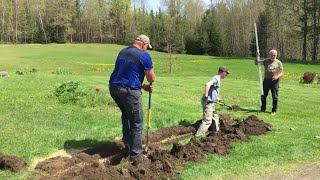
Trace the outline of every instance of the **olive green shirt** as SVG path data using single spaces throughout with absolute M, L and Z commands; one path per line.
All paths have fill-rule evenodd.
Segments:
M 264 78 L 268 79 L 272 79 L 272 77 L 278 74 L 284 70 L 282 63 L 280 60 L 276 59 L 274 61 L 269 58 L 268 58 L 264 60 L 260 60 L 260 61 L 256 63 L 260 63 L 264 65 Z

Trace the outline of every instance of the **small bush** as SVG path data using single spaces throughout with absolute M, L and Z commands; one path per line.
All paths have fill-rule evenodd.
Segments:
M 26 69 L 22 68 L 23 69 L 16 70 L 16 74 L 19 75 L 21 75 L 34 74 L 38 72 L 38 70 L 34 68 L 30 69 Z
M 52 72 L 52 74 L 63 75 L 68 75 L 72 74 L 72 71 L 69 69 L 58 68 L 57 70 L 56 68 L 56 70 Z
M 83 86 L 79 81 L 68 81 L 70 82 L 63 83 L 56 87 L 53 94 L 56 96 L 59 101 L 60 102 L 65 104 L 66 103 L 76 104 L 82 107 L 92 107 L 109 105 L 113 102 L 111 97 L 110 96 L 108 91 L 103 91 L 99 89 L 97 92 L 97 88 Z
M 68 81 L 70 82 L 63 83 L 56 88 L 54 92 L 54 94 L 58 99 L 60 102 L 65 103 L 69 103 L 67 102 L 74 103 L 75 103 L 81 99 L 81 97 L 83 97 L 87 95 L 86 89 L 80 86 L 80 82 L 78 81 Z
M 309 84 L 313 83 L 316 79 L 316 73 L 312 72 L 305 72 L 302 78 L 302 83 Z

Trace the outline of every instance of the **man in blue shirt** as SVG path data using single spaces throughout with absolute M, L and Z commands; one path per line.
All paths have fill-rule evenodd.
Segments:
M 142 142 L 143 120 L 141 89 L 152 92 L 154 88 L 150 85 L 156 79 L 154 71 L 151 56 L 145 51 L 149 48 L 152 48 L 149 37 L 140 34 L 135 40 L 132 46 L 130 46 L 121 50 L 116 60 L 114 70 L 110 77 L 109 86 L 110 93 L 115 102 L 116 102 L 122 113 L 122 131 L 123 135 L 122 139 L 125 144 L 128 145 L 130 150 L 129 155 L 130 160 L 132 161 L 139 155 L 143 154 Z M 143 84 L 144 76 L 150 84 L 147 84 Z
M 229 73 L 228 69 L 223 66 L 218 69 L 218 74 L 214 76 L 207 82 L 205 86 L 204 93 L 201 99 L 201 103 L 203 108 L 203 119 L 195 135 L 197 136 L 202 134 L 206 134 L 208 131 L 208 129 L 212 123 L 212 120 L 214 120 L 217 133 L 220 130 L 219 125 L 219 117 L 215 110 L 214 102 L 217 102 L 222 100 L 219 98 L 220 86 L 221 79 L 225 78 Z

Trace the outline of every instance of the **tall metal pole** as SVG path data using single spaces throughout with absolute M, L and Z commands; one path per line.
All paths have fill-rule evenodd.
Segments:
M 263 88 L 262 74 L 261 71 L 260 56 L 260 54 L 257 58 L 258 63 L 259 75 L 260 83 L 261 95 L 264 95 Z M 256 46 L 257 51 L 259 51 L 258 38 L 257 30 L 257 26 L 255 22 L 254 24 L 255 30 Z

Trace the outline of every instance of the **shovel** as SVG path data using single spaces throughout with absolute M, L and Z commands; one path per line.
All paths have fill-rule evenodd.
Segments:
M 149 90 L 149 94 L 148 109 L 148 114 L 147 129 L 147 140 L 145 150 L 146 154 L 148 152 L 149 138 L 150 131 L 151 117 L 151 94 L 152 94 Z M 150 87 L 152 84 L 153 83 L 150 83 Z
M 225 106 L 231 109 L 232 111 L 233 109 L 233 107 L 224 103 L 225 102 L 217 101 L 219 102 L 214 102 L 222 106 Z

